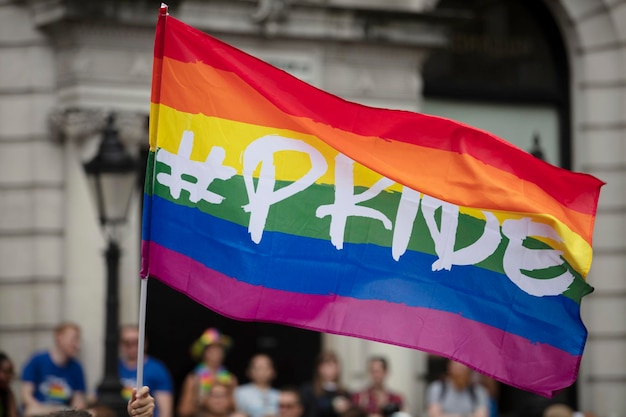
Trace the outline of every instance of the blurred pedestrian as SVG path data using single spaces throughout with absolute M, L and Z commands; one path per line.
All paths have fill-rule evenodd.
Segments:
M 368 366 L 370 384 L 366 389 L 357 393 L 352 396 L 352 402 L 357 406 L 364 410 L 370 417 L 382 417 L 385 415 L 390 415 L 404 408 L 404 403 L 401 395 L 387 389 L 385 383 L 389 370 L 387 359 L 378 355 L 369 359 Z
M 192 372 L 189 373 L 184 380 L 177 409 L 178 417 L 191 417 L 199 411 L 200 404 L 204 401 L 203 397 L 207 395 L 211 390 L 214 384 L 219 382 L 227 385 L 233 387 L 237 385 L 236 377 L 224 367 L 223 362 L 225 358 L 226 350 L 231 346 L 231 341 L 229 337 L 222 334 L 217 328 L 210 328 L 205 330 L 198 340 L 192 345 L 191 352 L 193 358 L 199 362 Z
M 488 394 L 489 404 L 489 409 L 488 413 L 489 417 L 499 417 L 499 398 L 500 386 L 499 382 L 494 379 L 482 374 L 478 374 L 478 383 L 482 384 L 485 388 Z
M 209 392 L 202 396 L 200 406 L 194 417 L 231 417 L 235 409 L 233 394 L 233 390 L 231 384 L 220 381 L 216 381 Z
M 353 404 L 351 404 L 345 411 L 341 413 L 341 417 L 368 417 L 368 413 L 361 407 Z M 391 414 L 388 415 L 384 417 L 391 417 Z
M 543 412 L 542 417 L 595 417 L 595 414 L 588 412 L 584 412 L 576 411 L 571 407 L 565 404 L 561 403 L 556 403 L 548 406 Z
M 153 414 L 155 406 L 154 398 L 150 395 L 149 387 L 143 386 L 138 391 L 135 387 L 131 394 L 131 398 L 128 402 L 127 407 L 127 413 L 129 417 L 153 417 Z M 85 409 L 60 409 L 62 410 L 53 411 L 45 414 L 45 417 L 90 417 L 99 416 L 99 414 L 95 414 Z M 115 417 L 115 413 L 108 407 L 99 405 L 95 406 L 108 413 L 112 413 Z
M 279 410 L 278 417 L 302 417 L 304 410 L 300 397 L 299 390 L 294 387 L 285 387 L 280 389 L 279 393 L 278 408 Z
M 340 377 L 341 371 L 339 359 L 335 352 L 327 351 L 321 353 L 318 357 L 314 371 L 313 380 L 302 387 L 301 392 L 301 399 L 304 409 L 304 417 L 338 417 L 351 406 L 350 393 L 342 386 Z
M 143 373 L 143 385 L 149 386 L 155 401 L 154 417 L 172 417 L 173 413 L 173 386 L 170 374 L 165 365 L 157 359 L 148 356 L 144 356 Z M 137 366 L 138 352 L 139 330 L 137 325 L 126 325 L 121 327 L 119 340 L 120 346 L 120 357 L 118 365 L 118 371 L 123 388 L 122 395 L 124 399 L 128 401 L 131 397 L 132 389 L 136 387 L 137 383 Z
M 545 408 L 543 413 L 543 417 L 574 417 L 574 410 L 566 404 L 553 404 Z
M 75 409 L 62 409 L 55 411 L 51 412 L 45 415 L 45 417 L 93 417 L 88 411 L 83 409 L 79 410 Z
M 93 417 L 118 417 L 115 412 L 111 407 L 96 401 L 97 402 L 92 402 L 87 405 L 86 411 Z
M 77 358 L 80 347 L 80 328 L 76 323 L 64 322 L 57 326 L 54 331 L 54 344 L 52 349 L 35 353 L 28 361 L 23 369 L 22 376 L 21 398 L 24 406 L 24 416 L 48 414 L 53 411 L 69 407 L 83 410 L 86 406 L 85 394 L 86 390 L 85 378 L 82 366 Z
M 7 354 L 3 352 L 0 352 L 0 417 L 18 417 L 17 406 L 15 396 L 10 385 L 14 376 L 14 368 L 13 363 Z
M 248 369 L 247 374 L 251 382 L 237 387 L 234 394 L 236 408 L 250 417 L 259 417 L 276 416 L 278 413 L 278 400 L 279 394 L 278 390 L 272 388 L 271 384 L 275 376 L 275 372 L 272 359 L 267 354 L 257 354 L 252 357 Z
M 447 372 L 444 379 L 432 382 L 428 387 L 427 392 L 427 417 L 449 417 L 453 416 L 458 417 L 487 417 L 489 405 L 487 392 L 483 385 L 472 383 L 472 370 L 463 364 L 450 360 L 447 365 Z

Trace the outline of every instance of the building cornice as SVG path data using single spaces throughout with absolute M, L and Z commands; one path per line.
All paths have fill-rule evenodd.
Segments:
M 193 26 L 210 33 L 299 40 L 378 43 L 393 46 L 429 48 L 443 47 L 446 43 L 447 38 L 439 17 L 429 11 L 435 1 L 429 0 L 394 0 L 383 9 L 375 6 L 376 2 L 360 0 L 217 0 L 209 2 L 196 0 L 178 1 L 170 10 L 171 14 Z M 117 27 L 132 26 L 143 29 L 155 27 L 156 15 L 152 2 L 120 0 L 105 2 L 70 0 L 28 0 L 36 25 L 43 29 L 52 30 L 60 24 L 67 30 L 68 23 L 106 25 L 113 22 Z

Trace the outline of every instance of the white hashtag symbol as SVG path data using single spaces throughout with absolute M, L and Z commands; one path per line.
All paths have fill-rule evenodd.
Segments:
M 219 204 L 226 198 L 207 189 L 215 179 L 226 180 L 236 175 L 236 169 L 222 164 L 225 158 L 225 150 L 221 147 L 213 146 L 205 162 L 192 161 L 190 158 L 193 147 L 194 135 L 193 131 L 184 131 L 182 137 L 177 154 L 173 154 L 164 149 L 159 149 L 156 156 L 157 161 L 169 165 L 171 169 L 171 174 L 160 172 L 156 177 L 157 181 L 169 188 L 171 196 L 175 199 L 179 199 L 182 190 L 189 191 L 189 202 L 196 203 L 201 200 L 214 204 Z M 195 182 L 189 178 L 194 177 Z

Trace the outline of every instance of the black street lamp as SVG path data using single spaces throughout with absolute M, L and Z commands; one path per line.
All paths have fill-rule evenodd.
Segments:
M 126 402 L 121 395 L 122 387 L 118 373 L 119 317 L 119 262 L 121 253 L 116 234 L 117 227 L 125 223 L 129 204 L 134 190 L 137 165 L 134 159 L 127 152 L 119 139 L 113 114 L 110 114 L 102 134 L 102 138 L 98 152 L 92 160 L 84 164 L 84 169 L 91 183 L 91 192 L 95 200 L 101 225 L 107 235 L 108 245 L 105 254 L 107 273 L 106 293 L 105 358 L 104 377 L 97 389 L 99 402 L 112 408 L 118 417 L 126 415 Z

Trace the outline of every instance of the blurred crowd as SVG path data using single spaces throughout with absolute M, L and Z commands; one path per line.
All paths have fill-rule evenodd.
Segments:
M 163 362 L 145 354 L 143 366 L 143 385 L 147 386 L 154 401 L 153 417 L 411 417 L 405 407 L 404 393 L 393 391 L 385 384 L 390 371 L 387 359 L 381 356 L 373 356 L 366 362 L 368 378 L 361 391 L 351 392 L 342 384 L 340 359 L 333 351 L 322 351 L 315 364 L 310 381 L 298 386 L 273 386 L 276 375 L 273 359 L 267 354 L 259 352 L 250 357 L 245 377 L 250 381 L 240 385 L 237 376 L 223 364 L 233 341 L 214 327 L 205 330 L 191 347 L 190 353 L 197 364 L 185 378 L 176 402 L 171 374 Z M 61 323 L 54 331 L 54 344 L 50 349 L 34 353 L 23 366 L 19 378 L 19 396 L 11 390 L 11 383 L 15 376 L 14 365 L 7 354 L 0 352 L 0 417 L 24 417 L 47 416 L 65 409 L 86 410 L 92 417 L 116 417 L 112 410 L 98 401 L 98 393 L 88 394 L 83 368 L 78 359 L 80 344 L 80 327 L 73 323 Z M 463 364 L 449 360 L 445 375 L 429 384 L 424 395 L 426 417 L 498 417 L 497 405 L 498 385 L 494 380 L 479 375 Z M 124 326 L 120 329 L 118 374 L 122 385 L 121 396 L 128 401 L 136 392 L 139 331 L 137 326 Z M 575 417 L 584 415 L 563 404 L 554 404 L 544 410 L 543 417 Z

